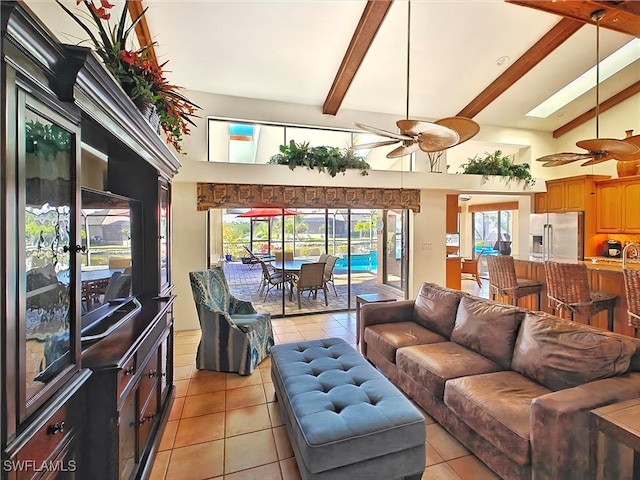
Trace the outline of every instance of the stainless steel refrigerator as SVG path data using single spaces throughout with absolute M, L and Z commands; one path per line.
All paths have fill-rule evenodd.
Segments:
M 564 260 L 584 260 L 584 212 L 567 212 L 565 213 L 554 213 L 532 214 L 530 218 L 530 255 L 541 259 Z

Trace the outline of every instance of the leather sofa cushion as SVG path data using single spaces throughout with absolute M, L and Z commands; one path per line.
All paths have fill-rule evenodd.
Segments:
M 399 322 L 395 323 L 381 324 L 372 325 L 366 328 L 364 334 L 364 339 L 367 344 L 367 349 L 374 349 L 386 359 L 395 364 L 396 362 L 396 353 L 397 349 L 407 346 L 441 342 L 447 342 L 446 338 L 423 327 L 414 322 Z
M 401 348 L 397 353 L 397 367 L 416 382 L 436 397 L 443 399 L 446 380 L 459 377 L 499 371 L 504 370 L 501 366 L 477 353 L 453 342 L 445 342 L 426 345 L 419 345 Z
M 504 371 L 492 373 L 470 376 L 449 380 L 445 387 L 444 402 L 461 420 L 515 463 L 525 466 L 531 462 L 530 433 L 530 415 L 532 399 L 551 392 L 550 390 L 513 371 Z
M 461 299 L 458 309 L 454 327 L 451 336 L 451 340 L 481 354 L 499 364 L 505 369 L 510 369 L 514 346 L 519 326 L 525 315 L 525 311 L 516 307 L 500 304 L 475 297 L 468 296 Z
M 425 283 L 422 286 L 414 304 L 414 320 L 426 328 L 435 332 L 449 339 L 453 328 L 459 303 L 461 298 L 467 294 L 463 292 L 442 287 L 435 284 Z
M 539 312 L 529 312 L 524 319 L 516 342 L 512 364 L 513 369 L 555 391 L 573 387 L 595 380 L 611 377 L 624 373 L 629 369 L 631 356 L 635 353 L 636 345 L 632 341 L 604 334 L 594 328 L 583 326 Z

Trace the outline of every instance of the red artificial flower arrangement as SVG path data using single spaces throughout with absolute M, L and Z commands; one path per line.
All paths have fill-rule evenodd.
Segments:
M 199 107 L 178 92 L 183 88 L 172 84 L 166 79 L 163 69 L 168 62 L 159 65 L 150 58 L 149 52 L 152 45 L 146 45 L 137 50 L 126 49 L 127 39 L 146 12 L 148 7 L 127 26 L 128 10 L 128 0 L 125 3 L 117 24 L 110 26 L 111 9 L 115 6 L 106 0 L 100 0 L 100 6 L 95 5 L 93 0 L 76 0 L 76 4 L 84 4 L 98 29 L 97 37 L 88 26 L 58 0 L 57 2 L 89 36 L 96 52 L 101 58 L 107 68 L 119 82 L 125 92 L 141 110 L 147 107 L 154 107 L 159 119 L 159 123 L 167 137 L 167 143 L 171 144 L 177 152 L 182 153 L 182 137 L 190 133 L 188 125 L 195 125 L 191 118 Z

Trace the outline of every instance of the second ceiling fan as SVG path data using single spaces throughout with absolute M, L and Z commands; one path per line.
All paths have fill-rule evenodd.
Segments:
M 599 119 L 600 55 L 600 43 L 599 39 L 600 29 L 600 22 L 604 15 L 606 10 L 597 10 L 591 14 L 591 18 L 596 24 L 596 139 L 577 141 L 576 145 L 589 153 L 557 153 L 538 158 L 537 161 L 544 162 L 543 167 L 559 166 L 582 160 L 588 160 L 580 166 L 590 166 L 613 159 L 620 161 L 631 161 L 640 159 L 640 136 L 630 136 L 623 140 L 608 138 L 599 138 Z
M 359 123 L 354 123 L 359 129 L 390 139 L 357 145 L 352 148 L 359 150 L 391 145 L 399 143 L 402 144 L 387 154 L 387 158 L 396 158 L 411 154 L 419 150 L 429 153 L 441 151 L 462 143 L 473 137 L 480 129 L 479 125 L 471 119 L 464 117 L 449 117 L 438 120 L 434 123 L 409 119 L 410 83 L 410 52 L 411 30 L 411 1 L 407 1 L 407 57 L 406 68 L 407 72 L 406 83 L 406 118 L 395 123 L 401 133 L 396 133 Z

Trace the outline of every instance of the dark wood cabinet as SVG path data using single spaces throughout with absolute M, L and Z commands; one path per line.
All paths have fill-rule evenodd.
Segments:
M 0 430 L 2 457 L 1 480 L 43 479 L 136 478 L 147 477 L 173 397 L 173 323 L 170 263 L 171 180 L 181 164 L 88 48 L 58 44 L 24 4 L 14 1 L 1 1 L 0 27 L 2 36 L 0 108 L 0 217 L 4 232 L 0 242 L 0 263 L 5 277 L 0 281 L 1 331 L 0 371 L 2 384 Z M 141 206 L 141 214 L 133 226 L 140 240 L 132 248 L 132 297 L 126 305 L 110 308 L 109 315 L 123 315 L 122 322 L 101 340 L 82 338 L 87 316 L 80 270 L 87 244 L 81 237 L 81 187 L 88 187 L 131 198 Z M 104 158 L 100 166 L 84 158 L 87 151 L 98 151 Z M 99 179 L 101 184 L 84 185 L 85 179 Z
M 173 383 L 170 353 L 172 349 L 172 318 L 171 309 L 173 298 L 165 300 L 151 300 L 142 304 L 142 308 L 127 329 L 119 329 L 107 338 L 88 348 L 83 354 L 83 363 L 94 372 L 88 384 L 88 395 L 91 406 L 82 455 L 88 469 L 85 473 L 92 479 L 122 479 L 139 478 L 148 466 L 147 461 L 157 447 L 157 440 L 168 417 L 171 404 L 170 387 Z

